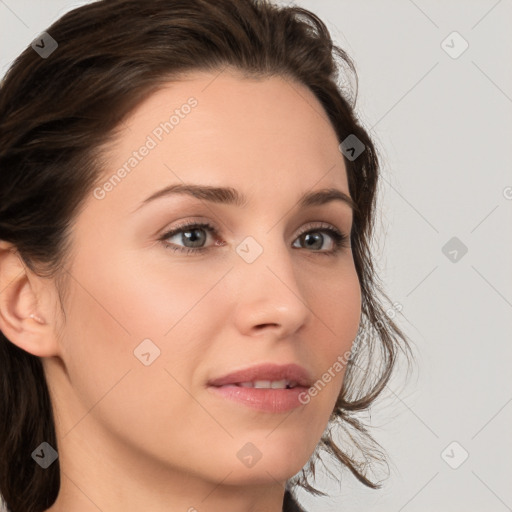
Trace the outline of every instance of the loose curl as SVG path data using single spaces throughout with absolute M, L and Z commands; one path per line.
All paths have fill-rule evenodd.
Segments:
M 379 169 L 376 147 L 356 116 L 357 77 L 353 61 L 332 40 L 324 23 L 314 14 L 300 7 L 279 7 L 266 0 L 101 0 L 69 11 L 46 30 L 59 46 L 45 59 L 29 46 L 16 58 L 0 84 L 0 239 L 12 243 L 28 268 L 39 275 L 54 279 L 62 302 L 66 292 L 65 263 L 69 254 L 72 224 L 103 171 L 103 151 L 116 135 L 121 122 L 148 96 L 190 70 L 217 72 L 230 68 L 253 80 L 278 76 L 310 88 L 324 109 L 340 141 L 353 134 L 364 144 L 365 150 L 355 159 L 345 159 L 350 193 L 355 203 L 351 244 L 362 293 L 362 318 L 356 346 L 347 364 L 343 385 L 328 426 L 340 425 L 363 458 L 337 446 L 327 428 L 306 468 L 288 482 L 282 511 L 300 510 L 290 490 L 298 485 L 315 494 L 324 494 L 308 483 L 308 474 L 315 475 L 315 462 L 322 448 L 371 488 L 380 487 L 367 476 L 367 463 L 382 456 L 357 414 L 367 410 L 389 381 L 399 349 L 408 349 L 407 338 L 385 313 L 384 296 L 376 275 L 370 247 L 372 237 Z M 58 460 L 45 471 L 32 461 L 31 451 L 43 441 L 58 447 L 51 402 L 41 360 L 15 346 L 0 331 L 0 492 L 11 512 L 43 512 L 55 502 L 61 485 Z

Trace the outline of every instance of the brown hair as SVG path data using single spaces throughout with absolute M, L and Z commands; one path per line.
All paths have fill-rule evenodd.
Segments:
M 366 461 L 381 455 L 357 414 L 368 409 L 389 380 L 399 348 L 408 349 L 407 339 L 385 312 L 384 295 L 375 273 L 370 247 L 372 237 L 378 176 L 378 159 L 374 145 L 354 113 L 356 94 L 340 82 L 357 76 L 352 62 L 343 50 L 333 44 L 326 26 L 316 15 L 300 7 L 279 7 L 265 0 L 100 0 L 70 11 L 46 30 L 59 46 L 44 59 L 29 45 L 15 61 L 2 80 L 0 92 L 0 240 L 11 242 L 29 269 L 44 277 L 55 278 L 60 298 L 65 292 L 65 265 L 73 221 L 102 171 L 101 149 L 114 138 L 121 121 L 145 98 L 181 73 L 197 70 L 217 72 L 229 66 L 251 79 L 280 76 L 310 88 L 328 115 L 340 143 L 353 134 L 365 147 L 356 159 L 345 157 L 350 193 L 356 205 L 351 242 L 362 294 L 362 316 L 359 341 L 349 360 L 343 386 L 330 421 L 343 427 L 365 460 L 337 446 L 327 430 L 317 448 L 324 449 L 369 487 L 380 487 L 367 477 Z M 60 490 L 59 460 L 45 470 L 33 462 L 31 453 L 43 440 L 58 448 L 50 398 L 41 360 L 17 347 L 0 332 L 0 490 L 11 512 L 40 512 L 52 506 Z M 287 485 L 283 510 L 299 510 L 289 489 L 298 485 L 315 494 L 323 494 L 308 483 L 308 473 L 315 475 L 316 452 L 299 476 Z

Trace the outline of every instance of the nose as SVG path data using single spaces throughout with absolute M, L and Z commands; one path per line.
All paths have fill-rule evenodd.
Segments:
M 304 284 L 297 277 L 298 273 L 293 264 L 292 249 L 288 249 L 283 241 L 277 242 L 273 240 L 272 250 L 267 248 L 251 263 L 241 257 L 237 262 L 234 271 L 230 273 L 232 279 L 237 280 L 234 284 L 236 305 L 235 312 L 235 322 L 239 332 L 248 335 L 264 335 L 267 331 L 271 331 L 275 339 L 282 339 L 292 335 L 310 320 L 312 313 L 311 308 L 307 303 Z

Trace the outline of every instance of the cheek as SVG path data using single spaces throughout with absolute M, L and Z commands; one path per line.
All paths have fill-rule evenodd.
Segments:
M 83 427 L 95 418 L 122 439 L 144 444 L 149 431 L 152 439 L 183 439 L 183 423 L 176 421 L 176 417 L 201 419 L 192 430 L 205 438 L 213 432 L 219 436 L 223 434 L 220 428 L 190 395 L 187 391 L 192 388 L 196 368 L 204 357 L 204 345 L 210 343 L 214 312 L 207 309 L 214 307 L 213 299 L 201 301 L 219 278 L 205 271 L 205 279 L 182 272 L 164 273 L 136 272 L 134 268 L 106 263 L 95 272 L 78 274 L 77 266 L 75 271 L 77 286 L 73 289 L 66 311 L 64 357 L 73 389 L 79 399 L 76 405 L 70 400 L 70 426 L 75 424 L 90 410 L 90 415 Z M 142 341 L 148 339 L 153 343 L 144 352 L 149 352 L 151 363 L 146 366 L 135 354 Z M 186 455 L 187 443 L 173 447 L 175 456 Z M 187 423 L 187 431 L 191 434 L 191 425 Z M 156 349 L 159 355 L 153 360 Z M 147 441 L 148 446 L 152 446 L 153 441 Z
M 230 268 L 213 270 L 206 264 L 199 272 L 199 265 L 193 270 L 177 265 L 162 266 L 161 259 L 155 265 L 149 260 L 140 269 L 140 262 L 112 258 L 97 267 L 97 272 L 83 270 L 81 281 L 87 284 L 87 292 L 78 286 L 69 316 L 75 323 L 67 333 L 70 351 L 67 363 L 71 365 L 70 372 L 76 376 L 76 386 L 87 404 L 93 404 L 131 368 L 131 372 L 118 389 L 134 384 L 126 391 L 130 397 L 128 404 L 141 394 L 141 389 L 168 390 L 164 398 L 150 392 L 140 399 L 155 407 L 145 412 L 154 415 L 163 402 L 185 410 L 190 398 L 177 383 L 190 390 L 197 381 L 197 370 L 208 359 L 212 338 L 224 324 L 221 311 L 228 307 L 228 299 L 217 285 L 220 278 Z M 122 399 L 111 409 L 122 408 Z M 83 373 L 84 363 L 89 370 Z M 170 388 L 176 390 L 169 395 Z M 149 365 L 144 365 L 144 357 Z
M 347 345 L 351 345 L 357 334 L 361 317 L 361 293 L 360 284 L 354 266 L 345 269 L 334 278 L 331 279 L 324 292 L 317 290 L 315 294 L 317 298 L 318 308 L 318 315 L 328 331 L 336 342 L 328 345 L 334 350 L 346 349 Z
M 320 345 L 315 351 L 315 358 L 319 359 L 319 367 L 321 374 L 317 388 L 318 392 L 317 396 L 324 395 L 323 402 L 329 407 L 333 406 L 341 389 L 342 384 L 346 369 L 346 365 L 355 339 L 358 334 L 361 316 L 361 294 L 360 285 L 355 269 L 346 269 L 325 292 L 317 295 L 317 304 L 314 310 L 320 319 L 318 324 L 324 334 L 320 339 Z
M 107 332 L 115 325 L 115 334 L 129 335 L 134 341 L 152 336 L 161 337 L 167 334 L 179 324 L 181 320 L 191 313 L 195 306 L 214 285 L 219 278 L 218 272 L 212 273 L 210 267 L 198 273 L 198 267 L 191 268 L 166 262 L 156 248 L 148 250 L 148 256 L 129 252 L 108 257 L 103 254 L 94 253 L 84 258 L 76 272 L 81 282 L 85 283 L 88 297 L 80 296 L 81 306 L 91 310 L 91 320 Z M 77 308 L 80 317 L 84 312 Z

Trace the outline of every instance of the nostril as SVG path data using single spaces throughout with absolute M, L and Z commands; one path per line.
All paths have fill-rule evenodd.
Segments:
M 279 325 L 280 324 L 270 323 L 268 324 L 262 324 L 257 326 L 258 329 L 262 329 L 269 326 L 274 327 L 278 327 Z

